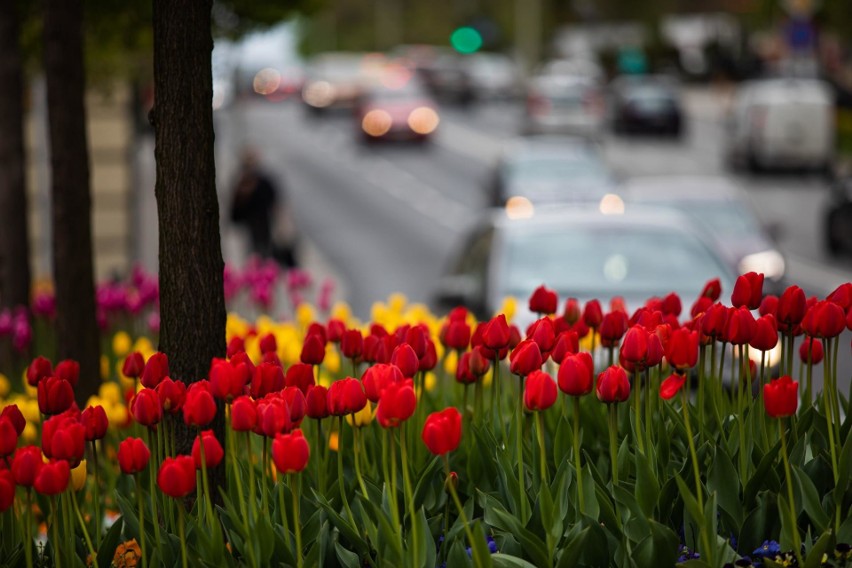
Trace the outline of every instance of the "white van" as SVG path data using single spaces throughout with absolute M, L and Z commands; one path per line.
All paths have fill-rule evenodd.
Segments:
M 728 118 L 728 161 L 733 166 L 757 170 L 767 168 L 798 168 L 802 167 L 824 169 L 829 168 L 834 157 L 835 135 L 834 98 L 831 90 L 824 82 L 811 79 L 782 78 L 751 81 L 744 83 L 735 94 Z

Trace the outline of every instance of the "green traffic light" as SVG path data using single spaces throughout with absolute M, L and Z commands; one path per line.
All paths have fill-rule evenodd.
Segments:
M 475 29 L 471 27 L 466 26 L 460 27 L 453 31 L 450 38 L 450 43 L 455 50 L 461 53 L 474 53 L 482 47 L 483 42 L 481 34 Z

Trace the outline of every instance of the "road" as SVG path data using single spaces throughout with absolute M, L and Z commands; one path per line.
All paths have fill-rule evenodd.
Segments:
M 349 113 L 320 117 L 309 116 L 296 101 L 273 104 L 251 101 L 238 103 L 215 113 L 217 176 L 223 212 L 228 204 L 240 148 L 247 143 L 260 147 L 266 168 L 285 185 L 296 225 L 306 242 L 306 265 L 324 275 L 330 275 L 339 283 L 338 298 L 347 300 L 356 316 L 368 320 L 373 302 L 385 300 L 392 292 L 403 292 L 411 301 L 430 302 L 440 277 L 464 233 L 486 209 L 485 188 L 493 163 L 503 143 L 518 132 L 523 112 L 519 104 L 503 102 L 443 109 L 438 135 L 431 143 L 420 145 L 363 145 L 358 139 Z M 852 277 L 852 259 L 828 258 L 822 246 L 821 213 L 827 198 L 828 183 L 821 175 L 792 175 L 736 175 L 738 181 L 746 190 L 762 223 L 780 226 L 779 247 L 787 257 L 789 281 L 801 285 L 809 294 L 823 296 Z M 685 101 L 689 116 L 688 131 L 679 142 L 606 136 L 603 142 L 605 157 L 619 177 L 659 174 L 727 174 L 723 161 L 723 146 L 725 93 L 706 90 L 687 91 Z M 238 233 L 223 220 L 223 248 L 226 259 L 240 263 L 245 249 Z M 851 333 L 843 335 L 840 365 L 841 384 L 848 385 L 852 374 L 852 358 L 848 349 Z M 149 203 L 141 212 L 150 219 L 153 206 Z

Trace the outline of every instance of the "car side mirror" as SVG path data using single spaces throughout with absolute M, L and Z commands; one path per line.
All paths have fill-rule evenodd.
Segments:
M 457 306 L 463 306 L 475 312 L 480 312 L 484 306 L 484 299 L 479 296 L 479 287 L 474 277 L 468 274 L 451 274 L 441 278 L 438 284 L 435 298 L 439 308 L 443 310 L 449 310 Z

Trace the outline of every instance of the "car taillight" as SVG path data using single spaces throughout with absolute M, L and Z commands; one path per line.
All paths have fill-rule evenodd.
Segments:
M 529 94 L 526 102 L 528 114 L 533 115 L 540 115 L 547 114 L 551 109 L 551 102 L 546 98 L 537 94 Z

